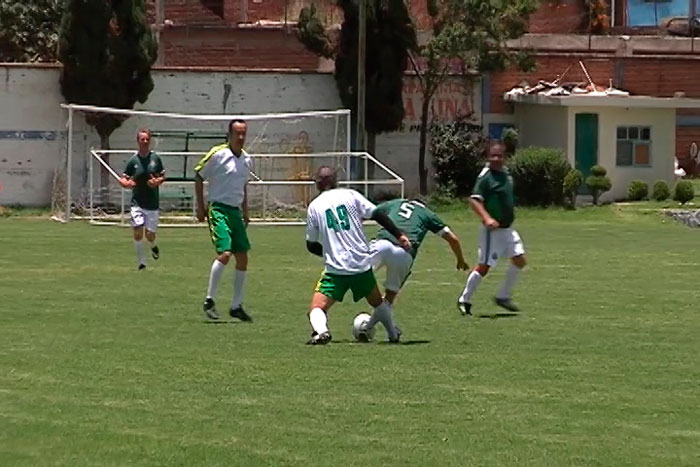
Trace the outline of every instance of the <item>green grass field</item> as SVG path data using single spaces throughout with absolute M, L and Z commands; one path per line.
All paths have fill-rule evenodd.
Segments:
M 137 273 L 129 230 L 72 223 L 63 226 L 44 219 L 13 217 L 0 220 L 0 466 L 110 466 L 399 465 L 403 466 L 486 465 L 700 465 L 700 232 L 668 221 L 658 213 L 611 206 L 574 211 L 521 211 L 517 226 L 526 244 L 530 266 L 516 289 L 516 301 L 527 311 L 523 317 L 503 319 L 461 318 L 454 305 L 466 277 L 457 271 L 446 243 L 428 237 L 395 312 L 404 333 L 402 345 L 352 343 L 351 321 L 366 305 L 343 303 L 329 313 L 334 342 L 325 348 L 304 346 L 310 332 L 305 312 L 322 264 L 305 251 L 301 227 L 251 227 L 252 253 L 246 303 L 255 323 L 206 324 L 200 309 L 213 253 L 204 229 L 161 229 L 162 260 L 145 271 Z M 475 258 L 476 220 L 464 210 L 455 209 L 442 213 L 462 239 L 470 264 Z M 505 270 L 499 267 L 483 283 L 475 301 L 475 312 L 494 313 L 490 300 Z M 232 291 L 232 268 L 221 283 L 218 303 L 225 309 Z

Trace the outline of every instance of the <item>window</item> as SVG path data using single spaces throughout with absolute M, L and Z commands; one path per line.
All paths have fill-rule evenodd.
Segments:
M 627 0 L 627 26 L 632 27 L 655 26 L 660 25 L 662 20 L 669 17 L 687 17 L 694 13 L 698 0 Z
M 647 167 L 651 165 L 651 131 L 650 127 L 632 126 L 628 127 L 617 127 L 617 140 L 616 165 L 622 167 L 634 167 L 636 166 Z

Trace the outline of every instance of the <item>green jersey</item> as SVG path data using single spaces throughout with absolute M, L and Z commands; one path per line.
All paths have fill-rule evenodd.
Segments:
M 164 170 L 160 157 L 153 152 L 149 152 L 149 154 L 143 157 L 136 153 L 127 162 L 124 174 L 136 182 L 135 186 L 132 190 L 132 205 L 138 206 L 147 210 L 155 210 L 159 209 L 159 191 L 158 187 L 153 188 L 148 186 L 147 181 L 154 175 L 159 176 L 163 174 Z
M 396 199 L 378 205 L 377 209 L 386 214 L 409 239 L 412 245 L 411 255 L 415 258 L 418 250 L 428 231 L 432 232 L 437 234 L 446 227 L 445 223 L 432 211 L 419 201 L 403 199 Z M 385 229 L 381 229 L 377 235 L 377 239 L 384 239 L 398 245 L 397 239 Z
M 504 167 L 502 171 L 491 170 L 489 167 L 485 167 L 478 177 L 473 190 L 472 198 L 478 199 L 484 203 L 485 208 L 489 215 L 499 223 L 501 228 L 506 228 L 510 227 L 514 220 L 514 196 L 513 179 L 507 168 Z

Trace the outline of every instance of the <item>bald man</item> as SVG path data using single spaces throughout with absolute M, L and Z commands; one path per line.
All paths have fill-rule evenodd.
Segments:
M 364 298 L 374 309 L 366 331 L 370 330 L 377 322 L 381 322 L 387 332 L 389 342 L 399 343 L 401 330 L 394 324 L 391 304 L 383 299 L 372 270 L 372 257 L 363 227 L 363 219 L 373 219 L 396 238 L 400 246 L 406 250 L 412 249 L 410 241 L 385 214 L 377 210 L 376 206 L 355 190 L 339 188 L 335 170 L 327 166 L 322 166 L 317 171 L 315 179 L 320 195 L 308 206 L 306 236 L 307 251 L 324 258 L 325 267 L 313 294 L 308 315 L 312 330 L 311 338 L 307 343 L 311 345 L 324 345 L 331 341 L 327 315 L 334 302 L 342 301 L 347 291 L 351 289 L 355 303 Z

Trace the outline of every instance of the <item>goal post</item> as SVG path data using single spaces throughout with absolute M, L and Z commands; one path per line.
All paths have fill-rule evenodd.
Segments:
M 194 191 L 194 166 L 212 146 L 225 142 L 227 125 L 233 119 L 240 118 L 248 123 L 246 150 L 254 162 L 248 189 L 248 202 L 252 222 L 283 224 L 303 222 L 307 205 L 316 194 L 312 176 L 320 165 L 327 165 L 337 169 L 340 185 L 351 187 L 368 195 L 389 192 L 396 196 L 404 196 L 404 181 L 397 173 L 367 152 L 351 152 L 350 147 L 350 110 L 338 110 L 246 115 L 196 115 L 63 104 L 68 113 L 68 150 L 63 170 L 66 174 L 54 176 L 53 216 L 59 220 L 86 219 L 95 224 L 110 225 L 127 225 L 131 192 L 122 188 L 118 181 L 127 161 L 136 151 L 136 131 L 148 127 L 152 135 L 152 150 L 160 156 L 166 171 L 166 182 L 160 187 L 161 207 L 161 225 L 166 226 L 196 226 Z M 99 140 L 94 130 L 85 124 L 85 116 L 92 113 L 114 114 L 128 117 L 110 139 L 111 149 L 99 149 Z

